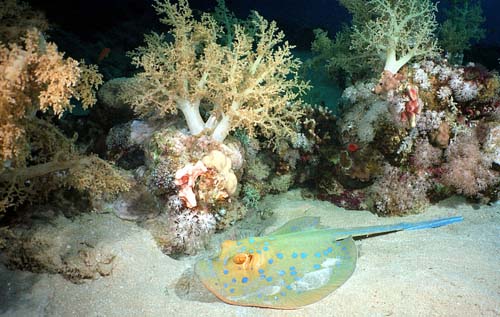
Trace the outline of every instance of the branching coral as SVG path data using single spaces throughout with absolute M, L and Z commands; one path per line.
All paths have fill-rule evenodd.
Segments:
M 338 80 L 342 77 L 346 77 L 344 84 L 350 83 L 354 80 L 367 77 L 372 72 L 371 65 L 366 63 L 366 59 L 371 56 L 371 52 L 355 52 L 351 51 L 352 34 L 353 36 L 352 27 L 344 25 L 341 30 L 336 33 L 333 39 L 328 37 L 328 32 L 321 29 L 315 29 L 314 34 L 315 38 L 311 45 L 311 51 L 313 54 L 313 58 L 307 61 L 306 66 L 316 69 L 322 69 L 326 66 L 326 70 L 329 76 Z M 353 16 L 352 25 L 358 25 L 366 22 L 369 15 L 365 7 L 363 1 L 343 1 L 342 3 Z M 362 7 L 363 12 L 360 12 L 361 16 L 355 11 L 350 11 Z
M 435 16 L 436 6 L 429 0 L 404 0 L 400 1 L 384 0 L 338 0 L 352 15 L 352 21 L 350 26 L 344 27 L 335 36 L 334 40 L 329 39 L 325 31 L 315 29 L 315 39 L 312 44 L 313 59 L 309 62 L 312 66 L 325 65 L 329 73 L 336 73 L 345 74 L 352 78 L 366 78 L 374 71 L 379 72 L 383 67 L 384 71 L 382 80 L 393 81 L 392 86 L 397 85 L 401 79 L 395 76 L 399 69 L 414 58 L 433 57 L 438 51 L 436 40 L 433 34 L 437 27 Z
M 56 115 L 62 115 L 64 111 L 73 109 L 69 100 L 73 97 L 81 100 L 84 109 L 95 102 L 95 89 L 102 81 L 102 76 L 97 73 L 96 69 L 89 66 L 82 66 L 76 61 L 70 58 L 64 58 L 62 53 L 58 52 L 55 44 L 45 42 L 43 35 L 38 30 L 32 29 L 26 33 L 22 44 L 12 43 L 8 44 L 0 43 L 0 130 L 4 133 L 0 134 L 0 171 L 8 165 L 12 167 L 22 166 L 28 154 L 28 139 L 24 132 L 26 121 L 32 120 L 37 110 L 45 112 L 50 110 Z
M 46 112 L 45 116 L 56 115 L 60 116 L 66 111 L 70 111 L 73 107 L 69 100 L 73 98 L 79 100 L 85 109 L 95 103 L 95 90 L 102 82 L 102 77 L 94 66 L 87 66 L 70 58 L 64 58 L 63 53 L 59 52 L 55 44 L 46 42 L 41 32 L 35 29 L 30 29 L 23 32 L 23 37 L 8 43 L 0 42 L 0 213 L 10 208 L 14 208 L 26 202 L 33 202 L 47 197 L 52 190 L 63 187 L 71 187 L 89 192 L 93 197 L 100 197 L 128 189 L 128 181 L 110 165 L 96 157 L 83 156 L 76 149 L 72 140 L 63 135 L 57 128 L 48 121 L 36 116 L 37 112 Z
M 352 15 L 352 25 L 361 25 L 372 19 L 373 13 L 369 10 L 367 8 L 366 0 L 338 0 L 339 3 L 346 8 L 348 12 Z
M 464 50 L 469 49 L 472 41 L 477 41 L 485 37 L 485 29 L 481 28 L 481 24 L 486 20 L 482 15 L 482 11 L 480 3 L 472 3 L 468 0 L 457 0 L 450 4 L 450 9 L 445 10 L 446 19 L 439 28 L 439 43 L 452 58 L 463 53 Z
M 244 127 L 253 136 L 257 131 L 268 138 L 284 136 L 293 133 L 293 125 L 303 112 L 295 101 L 309 86 L 297 78 L 297 71 L 301 63 L 291 55 L 291 47 L 287 42 L 283 42 L 284 34 L 278 30 L 275 22 L 269 22 L 255 13 L 253 23 L 256 28 L 254 36 L 249 35 L 243 26 L 235 25 L 233 42 L 223 46 L 218 41 L 223 32 L 212 16 L 205 14 L 198 20 L 194 18 L 186 0 L 181 0 L 176 5 L 166 0 L 164 2 L 156 1 L 155 9 L 162 16 L 161 21 L 171 27 L 170 35 L 174 41 L 167 41 L 166 36 L 154 33 L 146 36 L 146 46 L 138 49 L 131 54 L 135 65 L 144 70 L 136 76 L 136 82 L 130 90 L 128 99 L 139 113 L 145 116 L 182 112 L 191 133 L 195 135 L 208 130 L 215 140 L 222 142 L 231 130 Z M 204 120 L 200 112 L 200 104 L 203 99 L 209 103 L 209 119 Z
M 0 32 L 0 42 L 9 43 L 21 40 L 27 29 L 35 28 L 42 32 L 48 29 L 49 26 L 47 21 L 42 13 L 31 8 L 28 4 L 20 2 L 16 0 L 0 0 L 0 19 L 1 23 Z
M 233 42 L 235 35 L 235 25 L 243 25 L 245 29 L 249 35 L 254 36 L 256 31 L 255 25 L 252 21 L 252 16 L 256 13 L 253 11 L 251 12 L 249 18 L 245 20 L 240 19 L 235 16 L 235 14 L 228 9 L 225 3 L 225 0 L 216 0 L 217 5 L 214 10 L 211 14 L 213 18 L 217 21 L 217 24 L 221 25 L 223 30 L 224 34 L 221 34 L 220 42 L 221 44 L 231 46 Z
M 352 42 L 352 49 L 358 52 L 362 52 L 367 50 L 372 52 L 370 62 L 378 65 L 381 60 L 385 62 L 384 70 L 396 74 L 398 70 L 412 59 L 418 57 L 429 57 L 435 55 L 438 50 L 434 33 L 437 27 L 437 23 L 435 18 L 436 6 L 429 0 L 403 0 L 399 1 L 383 0 L 368 0 L 366 6 L 371 8 L 373 18 L 361 26 L 355 25 L 353 29 Z

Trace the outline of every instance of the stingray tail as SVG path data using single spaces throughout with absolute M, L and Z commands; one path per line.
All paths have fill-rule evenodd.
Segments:
M 463 221 L 463 217 L 461 216 L 457 216 L 455 217 L 445 218 L 428 221 L 419 222 L 415 223 L 408 223 L 406 228 L 402 229 L 405 230 L 417 230 L 421 229 L 434 228 L 444 226 L 455 223 Z
M 366 227 L 350 228 L 346 229 L 336 230 L 335 236 L 339 238 L 343 238 L 349 235 L 355 237 L 365 236 L 369 235 L 386 233 L 404 230 L 415 230 L 439 227 L 463 221 L 463 216 L 457 216 L 455 217 L 445 218 L 427 221 L 418 222 L 412 223 L 402 223 L 391 225 L 374 226 Z

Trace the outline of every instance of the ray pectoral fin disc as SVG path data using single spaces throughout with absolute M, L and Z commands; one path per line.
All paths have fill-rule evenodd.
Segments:
M 404 223 L 389 225 L 340 229 L 321 229 L 316 218 L 306 217 L 292 220 L 269 236 L 253 237 L 237 241 L 226 241 L 222 243 L 220 255 L 216 258 L 201 260 L 195 265 L 195 272 L 205 286 L 221 300 L 230 304 L 285 309 L 295 309 L 315 302 L 323 298 L 343 284 L 354 272 L 357 259 L 357 249 L 352 237 L 365 237 L 370 235 L 405 230 L 413 230 L 433 228 L 463 221 L 461 216 L 414 223 Z
M 204 285 L 220 299 L 230 304 L 287 309 L 295 309 L 315 302 L 323 298 L 343 284 L 353 273 L 357 257 L 357 249 L 351 237 L 335 242 L 324 238 L 320 243 L 310 244 L 304 243 L 303 239 L 287 239 L 282 240 L 278 239 L 268 244 L 267 252 L 262 253 L 261 259 L 257 253 L 253 259 L 257 266 L 251 266 L 242 267 L 238 264 L 242 256 L 238 254 L 199 261 L 194 270 Z M 222 249 L 222 255 L 229 254 Z M 309 249 L 304 249 L 307 244 Z

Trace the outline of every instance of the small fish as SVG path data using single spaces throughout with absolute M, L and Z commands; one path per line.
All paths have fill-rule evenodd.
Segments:
M 462 216 L 415 223 L 403 223 L 392 225 L 340 229 L 324 228 L 319 227 L 319 217 L 302 217 L 289 222 L 270 235 L 261 237 L 251 237 L 237 241 L 229 240 L 222 242 L 220 255 L 212 259 L 202 259 L 195 264 L 195 272 L 203 284 L 220 299 L 229 304 L 280 309 L 294 309 L 311 304 L 325 297 L 343 284 L 354 272 L 358 253 L 353 238 L 403 230 L 414 230 L 438 227 L 462 221 Z
M 358 145 L 355 143 L 349 143 L 347 146 L 347 150 L 352 153 L 353 152 L 355 152 L 359 150 L 359 145 Z
M 102 49 L 97 58 L 97 61 L 98 63 L 105 59 L 109 54 L 111 50 L 109 47 L 106 47 Z

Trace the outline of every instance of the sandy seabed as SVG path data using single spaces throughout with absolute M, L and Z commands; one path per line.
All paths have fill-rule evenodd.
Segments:
M 271 231 L 291 219 L 306 215 L 319 216 L 323 225 L 334 227 L 364 226 L 431 219 L 460 215 L 464 217 L 463 222 L 435 229 L 401 232 L 373 237 L 356 241 L 360 254 L 355 272 L 346 283 L 321 301 L 297 310 L 288 311 L 234 306 L 223 303 L 206 291 L 191 275 L 195 258 L 176 260 L 161 253 L 149 232 L 130 222 L 123 221 L 110 214 L 87 214 L 82 216 L 82 222 L 88 225 L 90 230 L 106 230 L 113 233 L 107 242 L 116 257 L 112 275 L 81 284 L 73 284 L 58 275 L 11 271 L 0 265 L 0 316 L 197 316 L 427 316 L 500 316 L 500 204 L 489 206 L 474 206 L 459 198 L 452 198 L 430 207 L 425 213 L 398 218 L 382 218 L 365 211 L 346 211 L 327 202 L 302 199 L 299 191 L 295 190 L 276 196 L 268 196 L 262 203 L 274 212 L 274 224 L 265 231 Z

